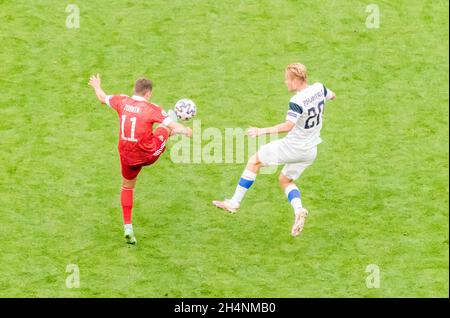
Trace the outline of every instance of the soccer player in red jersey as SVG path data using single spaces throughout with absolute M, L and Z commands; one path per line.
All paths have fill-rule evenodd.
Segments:
M 169 136 L 179 134 L 185 135 L 191 138 L 193 130 L 178 123 L 168 116 L 166 112 L 158 106 L 149 102 L 152 94 L 152 82 L 145 78 L 141 78 L 136 81 L 134 89 L 134 95 L 131 97 L 124 95 L 108 95 L 102 90 L 100 77 L 98 73 L 90 78 L 89 85 L 94 88 L 96 95 L 100 102 L 105 104 L 117 111 L 119 118 L 120 128 L 118 148 L 120 156 L 122 178 L 121 201 L 124 224 L 124 235 L 128 244 L 136 244 L 136 239 L 133 230 L 131 219 L 133 203 L 133 193 L 137 177 L 143 166 L 151 165 L 157 161 L 166 148 L 165 144 Z M 154 131 L 153 124 L 160 124 Z

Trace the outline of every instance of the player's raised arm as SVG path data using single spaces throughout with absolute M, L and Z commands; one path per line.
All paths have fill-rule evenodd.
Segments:
M 99 74 L 98 74 L 90 77 L 89 84 L 92 88 L 94 88 L 96 95 L 98 99 L 101 103 L 106 103 L 106 93 L 102 90 L 101 85 L 101 80 Z
M 291 121 L 287 120 L 286 122 L 270 127 L 262 128 L 250 127 L 247 132 L 250 137 L 255 137 L 266 134 L 273 134 L 287 132 L 291 131 L 294 127 L 295 125 L 296 124 Z

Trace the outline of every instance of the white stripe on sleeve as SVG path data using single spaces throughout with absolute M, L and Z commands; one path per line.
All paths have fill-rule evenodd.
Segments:
M 105 98 L 105 104 L 109 106 L 110 107 L 111 107 L 110 102 L 111 97 L 112 99 L 112 95 L 107 95 Z
M 166 126 L 170 125 L 173 121 L 173 119 L 169 117 L 166 117 L 162 122 L 162 124 Z

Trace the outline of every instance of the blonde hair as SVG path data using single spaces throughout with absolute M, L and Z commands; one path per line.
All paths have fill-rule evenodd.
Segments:
M 300 63 L 291 63 L 293 64 L 289 64 L 286 68 L 286 73 L 287 71 L 292 79 L 294 77 L 300 79 L 301 81 L 306 82 L 307 80 L 307 71 L 306 66 Z

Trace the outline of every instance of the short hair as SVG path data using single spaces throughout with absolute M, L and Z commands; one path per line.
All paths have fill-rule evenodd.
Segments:
M 146 78 L 140 78 L 136 80 L 134 88 L 134 93 L 138 95 L 143 96 L 148 92 L 151 92 L 153 86 L 152 81 Z
M 286 71 L 290 74 L 291 78 L 294 77 L 299 79 L 304 82 L 308 81 L 307 80 L 307 71 L 306 66 L 300 63 L 291 63 L 293 64 L 289 64 L 286 68 Z

